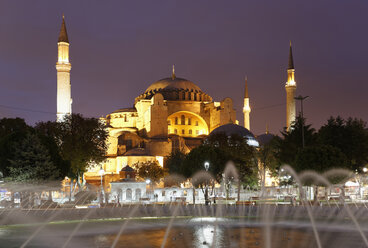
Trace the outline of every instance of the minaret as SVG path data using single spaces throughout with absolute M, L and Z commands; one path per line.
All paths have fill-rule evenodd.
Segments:
M 294 77 L 295 70 L 293 61 L 291 40 L 290 42 L 289 59 L 289 63 L 287 71 L 288 75 L 288 77 L 287 81 L 285 85 L 286 93 L 286 127 L 288 131 L 295 120 L 296 118 L 296 107 L 295 100 L 294 95 L 295 97 L 296 83 Z
M 175 80 L 176 77 L 175 72 L 175 65 L 172 65 L 172 80 Z
M 251 111 L 249 98 L 248 93 L 247 76 L 245 79 L 245 85 L 244 102 L 243 112 L 244 114 L 244 127 L 250 130 L 250 113 Z
M 71 65 L 69 62 L 69 42 L 65 23 L 64 14 L 63 17 L 62 24 L 58 40 L 58 60 L 56 64 L 57 76 L 57 121 L 62 121 L 64 116 L 72 113 L 72 106 L 71 90 L 70 75 Z

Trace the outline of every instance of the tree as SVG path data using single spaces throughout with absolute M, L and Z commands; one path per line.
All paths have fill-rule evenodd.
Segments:
M 137 171 L 137 176 L 144 180 L 148 179 L 152 182 L 157 183 L 163 178 L 165 174 L 165 170 L 155 161 L 154 162 L 150 161 L 146 162 L 139 162 L 134 164 L 133 166 Z
M 42 182 L 56 179 L 59 175 L 57 168 L 52 162 L 47 150 L 45 146 L 43 146 L 37 135 L 32 133 L 28 133 L 24 139 L 17 145 L 13 147 L 14 153 L 18 155 L 9 160 L 9 175 L 7 179 L 9 181 L 15 182 L 32 183 Z
M 321 127 L 318 133 L 318 141 L 322 144 L 329 145 L 334 147 L 340 150 L 346 157 L 348 161 L 345 168 L 355 171 L 361 172 L 363 168 L 367 165 L 368 161 L 368 132 L 366 124 L 363 120 L 350 118 L 345 120 L 339 116 L 335 118 L 331 117 L 330 118 L 325 125 Z
M 9 176 L 9 159 L 12 159 L 18 155 L 15 152 L 15 147 L 19 145 L 25 137 L 32 129 L 32 127 L 28 126 L 23 119 L 18 118 L 14 119 L 8 118 L 4 118 L 0 120 L 0 170 L 5 178 Z
M 312 146 L 316 144 L 316 133 L 314 128 L 310 125 L 305 124 L 305 118 L 298 116 L 296 120 L 292 125 L 289 131 L 285 129 L 281 132 L 282 136 L 278 141 L 277 148 L 278 149 L 277 158 L 280 164 L 287 164 L 294 167 L 295 163 L 296 155 L 298 154 L 299 150 L 303 149 L 302 140 L 302 129 L 304 126 L 304 134 L 305 146 Z
M 316 145 L 314 146 L 309 146 L 304 149 L 300 150 L 296 156 L 296 160 L 293 167 L 297 172 L 301 172 L 305 170 L 312 170 L 319 173 L 322 173 L 334 168 L 344 168 L 347 163 L 347 159 L 345 155 L 338 149 L 332 146 L 326 145 Z
M 266 172 L 268 170 L 272 176 L 276 176 L 277 174 L 278 169 L 280 165 L 278 159 L 277 160 L 278 149 L 277 145 L 279 141 L 279 137 L 275 136 L 273 136 L 270 141 L 264 144 L 260 145 L 259 149 L 257 151 L 257 156 L 259 160 L 261 168 L 260 169 L 259 177 L 261 178 L 261 186 L 263 190 L 265 186 Z
M 332 146 L 326 145 L 318 145 L 314 146 L 310 146 L 303 149 L 298 152 L 294 166 L 295 171 L 300 173 L 301 171 L 311 170 L 321 174 L 332 169 L 337 168 L 342 168 L 346 167 L 347 163 L 347 159 L 345 155 L 338 149 Z M 328 186 L 323 184 L 323 182 L 315 181 L 314 177 L 302 183 L 309 185 L 313 184 L 315 188 L 314 193 L 314 197 L 316 203 L 317 200 L 318 186 Z M 332 183 L 340 183 L 347 179 L 346 177 L 336 177 L 327 179 Z
M 39 138 L 44 146 L 48 148 L 51 159 L 54 164 L 57 168 L 60 173 L 59 175 L 59 179 L 63 179 L 66 176 L 70 176 L 70 162 L 65 160 L 62 158 L 59 145 L 60 145 L 60 141 L 56 138 L 59 137 L 58 123 L 49 121 L 47 122 L 41 122 L 36 124 L 35 129 Z
M 215 147 L 219 148 L 227 160 L 223 165 L 222 170 L 224 169 L 225 164 L 229 161 L 233 162 L 238 171 L 240 181 L 244 184 L 253 187 L 258 184 L 258 179 L 257 175 L 258 171 L 258 165 L 256 157 L 256 151 L 254 147 L 249 146 L 247 142 L 247 138 L 235 134 L 228 136 L 224 133 L 217 133 L 209 136 L 205 142 L 205 144 Z
M 179 150 L 175 150 L 167 157 L 166 161 L 165 166 L 170 174 L 177 174 L 184 175 L 184 170 L 183 163 L 186 157 L 186 154 Z
M 54 139 L 58 146 L 61 157 L 64 161 L 68 161 L 70 165 L 68 176 L 73 179 L 76 179 L 80 190 L 84 186 L 83 175 L 91 164 L 97 164 L 105 160 L 105 157 L 107 146 L 106 142 L 108 134 L 104 123 L 102 123 L 98 118 L 86 118 L 79 114 L 74 114 L 70 115 L 66 115 L 62 122 L 55 122 L 52 124 L 39 124 L 40 129 L 44 129 L 44 134 L 48 134 Z
M 207 205 L 209 201 L 208 198 L 208 186 L 210 185 L 212 189 L 211 191 L 213 192 L 215 183 L 215 181 L 221 181 L 223 171 L 226 163 L 229 159 L 228 154 L 225 153 L 218 148 L 210 145 L 201 145 L 201 146 L 194 148 L 186 157 L 183 163 L 183 175 L 187 178 L 192 178 L 192 183 L 194 188 L 200 188 L 205 196 L 205 201 Z M 203 178 L 196 178 L 192 177 L 197 173 L 205 170 L 204 163 L 208 161 L 209 165 L 208 172 L 212 174 L 215 180 L 208 179 L 208 176 L 203 175 Z M 193 199 L 195 199 L 194 196 L 193 194 Z M 194 195 L 194 189 L 193 192 Z

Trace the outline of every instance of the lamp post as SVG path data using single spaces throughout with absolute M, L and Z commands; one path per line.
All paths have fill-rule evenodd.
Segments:
M 105 172 L 102 166 L 102 164 L 99 171 L 99 173 L 101 180 L 101 187 L 100 198 L 100 202 L 103 203 L 103 177 Z
M 294 98 L 295 100 L 299 100 L 301 103 L 301 109 L 302 125 L 302 145 L 303 149 L 305 147 L 304 134 L 304 121 L 303 106 L 303 101 L 309 97 L 310 96 L 306 96 L 304 97 L 300 95 L 299 96 Z
M 209 204 L 208 195 L 208 182 L 206 182 L 205 193 L 205 205 L 208 205 Z M 208 172 L 210 165 L 211 164 L 207 161 L 205 162 L 204 163 L 204 167 L 206 171 L 207 172 Z

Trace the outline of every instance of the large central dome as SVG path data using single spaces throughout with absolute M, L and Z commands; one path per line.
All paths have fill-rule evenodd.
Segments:
M 159 91 L 164 89 L 173 90 L 186 90 L 196 92 L 202 92 L 200 88 L 197 85 L 190 81 L 182 78 L 178 78 L 174 77 L 176 78 L 165 78 L 158 81 L 150 85 L 144 93 L 148 93 L 152 91 Z
M 177 78 L 173 72 L 172 77 L 165 78 L 155 82 L 149 86 L 145 92 L 136 98 L 136 102 L 142 99 L 151 99 L 154 95 L 158 93 L 162 94 L 165 100 L 176 101 L 201 101 L 208 102 L 212 101 L 212 98 L 201 90 L 195 83 L 186 79 L 181 78 Z

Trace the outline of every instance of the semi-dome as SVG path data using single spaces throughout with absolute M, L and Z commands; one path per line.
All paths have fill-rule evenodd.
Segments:
M 230 123 L 228 124 L 223 125 L 219 127 L 218 127 L 211 132 L 210 135 L 215 134 L 221 133 L 225 133 L 226 136 L 238 135 L 239 136 L 247 139 L 247 141 L 248 145 L 253 146 L 259 146 L 258 141 L 256 140 L 254 135 L 247 129 L 246 128 L 236 124 Z
M 178 101 L 176 100 L 189 101 L 203 101 L 208 102 L 212 101 L 212 98 L 201 90 L 196 84 L 189 80 L 182 78 L 177 78 L 173 72 L 173 76 L 159 80 L 153 83 L 147 88 L 145 92 L 136 98 L 136 102 L 142 99 L 151 99 L 154 95 L 158 93 L 162 94 L 165 100 L 171 100 Z

